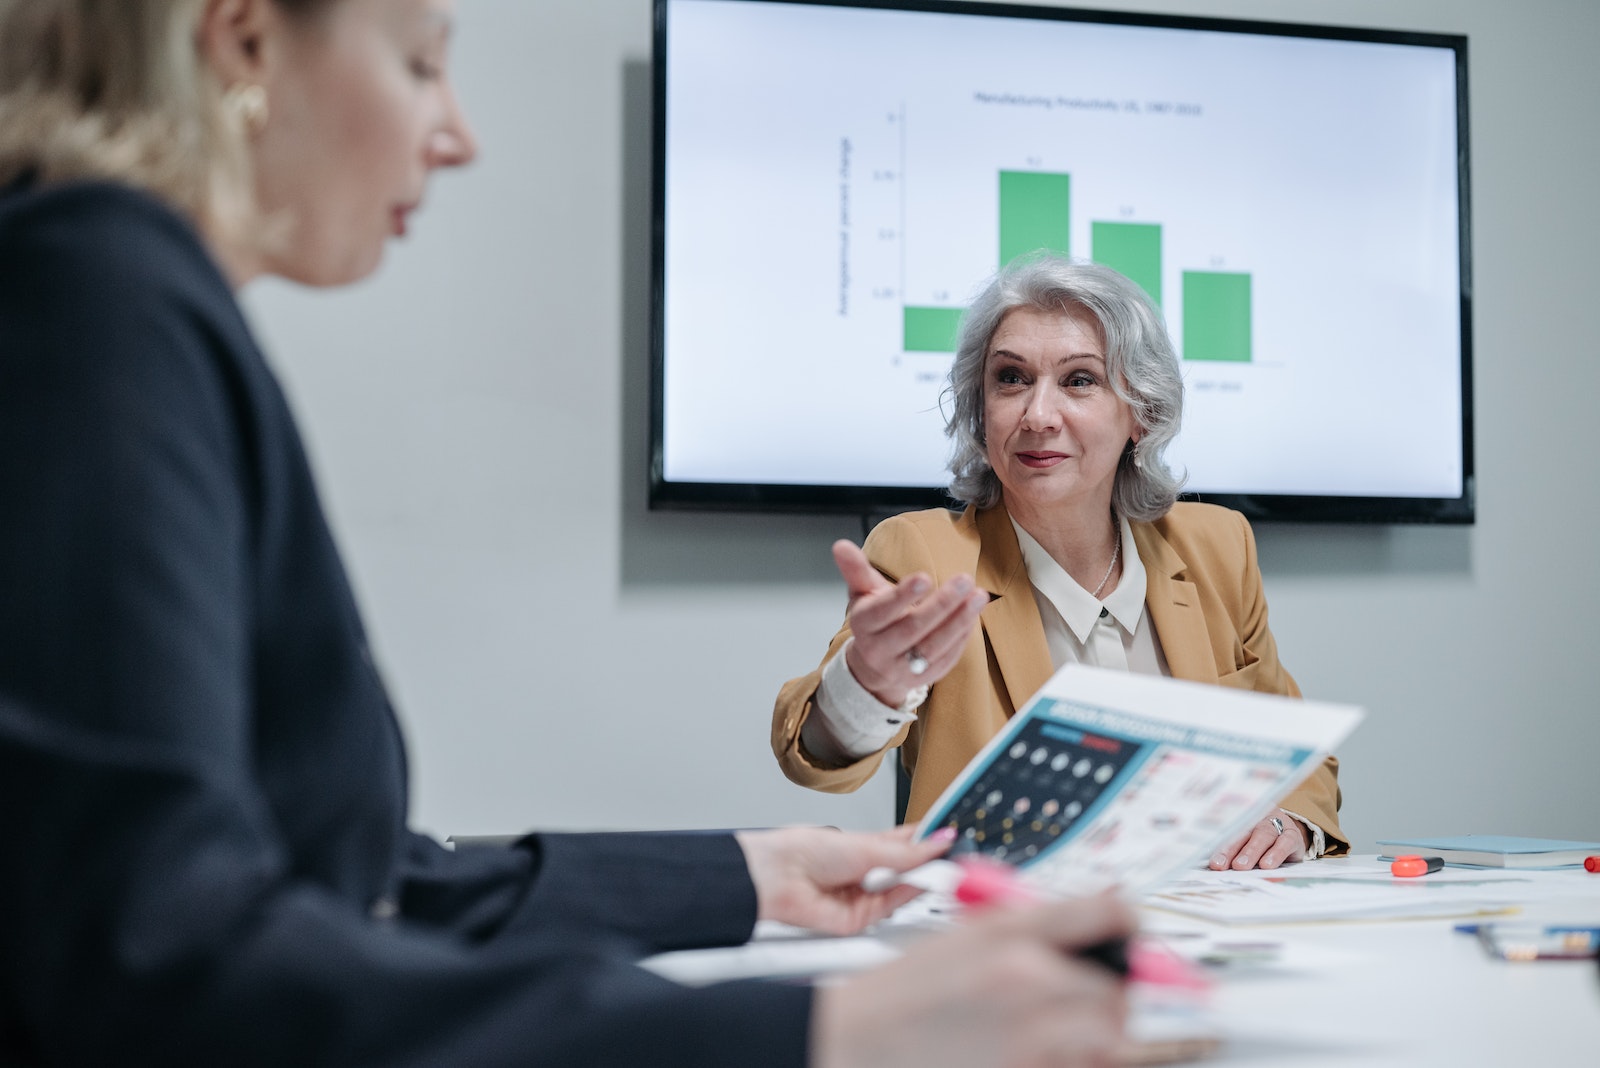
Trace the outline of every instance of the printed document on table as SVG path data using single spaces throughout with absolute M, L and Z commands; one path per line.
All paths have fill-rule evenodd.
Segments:
M 1145 906 L 1225 924 L 1263 924 L 1435 917 L 1460 917 L 1499 913 L 1566 889 L 1560 886 L 1541 885 L 1535 878 L 1509 873 L 1445 870 L 1420 878 L 1394 877 L 1384 865 L 1354 858 L 1337 858 L 1306 866 L 1288 866 L 1272 871 L 1189 871 L 1152 891 L 1143 900 Z
M 1133 894 L 1150 889 L 1185 867 L 1195 866 L 1269 812 L 1345 738 L 1364 715 L 1359 708 L 1069 664 L 1061 669 L 969 764 L 933 806 L 919 829 L 923 837 L 946 825 L 959 832 L 951 857 L 979 853 L 1015 866 L 1025 881 L 1050 894 L 1077 895 L 1116 885 Z

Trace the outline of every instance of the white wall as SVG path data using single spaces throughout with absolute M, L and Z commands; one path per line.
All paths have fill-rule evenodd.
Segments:
M 439 833 L 505 833 L 532 825 L 567 828 L 725 826 L 809 821 L 873 828 L 890 820 L 892 789 L 884 774 L 856 795 L 818 795 L 787 783 L 768 751 L 769 711 L 778 684 L 815 664 L 843 609 L 826 548 L 836 536 L 861 536 L 857 518 L 656 514 L 645 509 L 648 348 L 649 0 L 462 0 L 455 63 L 460 91 L 485 146 L 478 166 L 438 179 L 414 234 L 377 277 L 352 291 L 324 295 L 260 283 L 248 303 L 299 410 L 332 516 L 411 741 L 417 826 Z M 1345 825 L 1360 849 L 1389 834 L 1482 832 L 1600 837 L 1596 614 L 1600 360 L 1590 315 L 1600 295 L 1600 5 L 1582 0 L 1216 0 L 1138 3 L 1099 0 L 1102 7 L 1457 32 L 1470 35 L 1476 447 L 1480 521 L 1468 529 L 1263 526 L 1258 531 L 1274 628 L 1284 657 L 1308 694 L 1366 705 L 1370 717 L 1344 749 Z M 781 250 L 752 248 L 752 263 L 781 268 Z M 1383 381 L 1350 381 L 1351 407 Z

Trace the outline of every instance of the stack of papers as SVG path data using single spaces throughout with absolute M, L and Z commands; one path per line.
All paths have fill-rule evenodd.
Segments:
M 1510 911 L 1546 890 L 1532 878 L 1464 871 L 1439 871 L 1422 878 L 1399 878 L 1365 864 L 1347 866 L 1341 860 L 1322 860 L 1312 864 L 1287 866 L 1272 872 L 1193 871 L 1146 895 L 1143 903 L 1150 907 L 1225 924 L 1257 924 L 1486 915 Z

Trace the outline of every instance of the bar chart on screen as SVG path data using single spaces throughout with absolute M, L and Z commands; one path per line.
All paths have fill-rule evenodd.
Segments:
M 1075 256 L 1114 268 L 1140 285 L 1159 307 L 1164 305 L 1163 223 L 1137 221 L 1138 209 L 1126 203 L 1117 205 L 1117 219 L 1090 220 L 1087 248 L 1074 252 L 1071 173 L 1033 170 L 999 170 L 996 175 L 998 205 L 996 212 L 997 248 L 996 267 L 1040 251 Z M 1183 310 L 1183 326 L 1177 337 L 1183 359 L 1250 363 L 1252 358 L 1252 279 L 1249 271 L 1225 270 L 1226 256 L 1212 252 L 1205 268 L 1179 268 L 1179 305 Z M 925 292 L 940 303 L 903 305 L 903 345 L 906 352 L 954 353 L 962 306 L 949 303 L 951 288 L 936 285 Z M 887 297 L 895 287 L 881 286 L 874 290 Z
M 1269 216 L 1260 213 L 1261 193 L 1252 177 L 1269 170 L 1259 142 L 1218 157 L 1205 103 L 1199 100 L 1046 98 L 978 92 L 918 108 L 903 100 L 879 109 L 876 120 L 857 124 L 849 137 L 861 182 L 850 199 L 868 240 L 851 244 L 849 269 L 877 301 L 898 307 L 904 353 L 953 353 L 960 315 L 973 284 L 1017 257 L 1044 250 L 1113 267 L 1140 284 L 1166 315 L 1181 357 L 1193 362 L 1282 365 L 1287 347 L 1260 359 L 1254 345 L 1256 263 L 1275 264 L 1287 282 L 1313 287 L 1304 264 L 1283 256 L 1285 233 L 1316 234 L 1326 226 L 1316 202 L 1282 206 Z M 1269 330 L 1306 311 L 1297 301 L 1266 312 Z

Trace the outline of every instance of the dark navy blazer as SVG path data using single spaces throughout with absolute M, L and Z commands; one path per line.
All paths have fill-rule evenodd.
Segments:
M 810 990 L 760 982 L 682 989 L 630 963 L 658 949 L 743 941 L 757 908 L 740 849 L 729 835 L 532 835 L 511 849 L 450 851 L 408 830 L 404 749 L 286 402 L 218 269 L 186 220 L 143 193 L 100 182 L 38 188 L 23 180 L 0 192 L 0 835 L 0 1063 L 285 1065 L 798 1064 L 805 1062 Z

